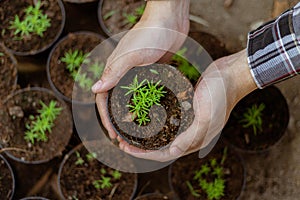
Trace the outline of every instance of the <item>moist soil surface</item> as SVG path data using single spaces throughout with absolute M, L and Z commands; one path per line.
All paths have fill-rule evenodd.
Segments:
M 106 34 L 111 35 L 112 35 L 126 31 L 133 27 L 134 24 L 127 23 L 126 21 L 126 17 L 124 17 L 124 13 L 130 14 L 134 14 L 136 9 L 141 6 L 146 4 L 143 0 L 117 0 L 113 1 L 109 0 L 103 0 L 102 7 L 99 7 L 98 16 L 99 21 Z M 104 19 L 104 16 L 108 15 L 111 11 L 115 11 L 113 15 L 106 19 Z M 138 17 L 137 22 L 139 19 Z
M 74 87 L 74 80 L 67 68 L 65 63 L 60 60 L 61 58 L 65 56 L 65 53 L 71 50 L 73 52 L 76 50 L 81 51 L 85 54 L 91 52 L 102 40 L 101 36 L 97 34 L 89 32 L 77 32 L 75 33 L 71 33 L 67 35 L 64 39 L 62 39 L 52 51 L 48 61 L 48 75 L 50 75 L 49 80 L 53 87 L 54 91 L 58 91 L 58 95 L 62 96 L 69 101 L 72 99 L 72 92 L 76 92 L 78 94 L 83 94 L 83 93 L 87 94 L 84 90 L 80 91 L 80 87 L 76 87 L 79 91 L 73 91 Z M 78 99 L 80 101 L 88 101 L 79 96 Z M 92 96 L 92 93 L 90 92 L 87 99 Z
M 7 154 L 14 159 L 31 163 L 48 161 L 56 156 L 61 155 L 69 141 L 72 133 L 72 123 L 71 115 L 66 104 L 56 98 L 50 93 L 38 90 L 25 90 L 18 92 L 7 100 L 2 107 L 0 114 L 1 118 L 0 126 L 1 132 L 0 138 L 1 146 L 4 147 L 17 148 L 22 150 L 9 151 Z M 41 109 L 40 101 L 43 101 L 47 106 L 51 100 L 55 100 L 57 103 L 56 107 L 62 107 L 63 109 L 60 114 L 56 119 L 51 133 L 47 133 L 48 138 L 48 142 L 39 142 L 35 141 L 34 145 L 26 142 L 24 138 L 24 134 L 27 129 L 25 125 L 30 121 L 28 116 L 32 115 L 34 116 L 38 115 L 37 110 Z
M 113 178 L 111 174 L 113 173 L 114 169 L 110 168 L 105 165 L 101 163 L 96 159 L 88 160 L 86 156 L 89 152 L 81 145 L 74 149 L 68 157 L 66 157 L 60 169 L 59 177 L 60 189 L 63 196 L 67 199 L 72 199 L 75 197 L 78 199 L 95 199 L 96 196 L 99 199 L 107 200 L 111 199 L 118 200 L 128 200 L 132 198 L 136 189 L 137 179 L 136 174 L 128 173 L 121 173 L 120 179 Z M 108 188 L 100 189 L 96 189 L 92 183 L 97 180 L 101 180 L 103 176 L 111 178 L 110 183 L 111 181 L 112 186 Z M 78 155 L 84 160 L 84 164 L 75 164 L 78 160 Z M 104 168 L 105 173 L 101 172 Z
M 194 116 L 192 105 L 193 95 L 193 88 L 190 82 L 176 69 L 167 65 L 161 65 L 160 64 L 143 67 L 136 67 L 131 70 L 121 79 L 119 83 L 109 94 L 108 105 L 108 109 L 111 121 L 117 133 L 130 144 L 143 149 L 159 149 L 164 147 L 174 140 L 176 136 L 186 130 L 191 124 L 193 122 Z M 153 105 L 149 113 L 150 121 L 148 124 L 140 126 L 132 117 L 127 106 L 132 101 L 130 95 L 125 95 L 128 90 L 121 88 L 121 86 L 129 86 L 137 74 L 139 84 L 142 80 L 146 79 L 151 82 L 156 83 L 161 80 L 160 85 L 165 87 L 164 89 L 167 93 L 160 100 L 161 106 Z M 158 72 L 152 74 L 151 70 Z
M 186 181 L 190 181 L 195 190 L 199 189 L 200 199 L 207 199 L 207 197 L 204 191 L 202 191 L 200 187 L 196 187 L 198 183 L 194 178 L 196 170 L 200 170 L 202 165 L 207 163 L 210 159 L 215 158 L 220 164 L 223 156 L 224 146 L 220 145 L 215 147 L 213 151 L 209 155 L 202 159 L 198 158 L 198 153 L 196 153 L 183 157 L 176 161 L 171 165 L 169 173 L 170 177 L 170 182 L 171 186 L 174 190 L 174 192 L 178 195 L 179 199 L 186 200 L 194 200 L 199 199 L 193 196 L 187 186 Z M 233 200 L 238 198 L 244 186 L 245 173 L 241 158 L 233 149 L 227 148 L 227 156 L 225 161 L 223 165 L 222 164 L 224 175 L 225 183 L 224 196 L 219 200 Z M 207 180 L 208 182 L 211 180 Z
M 6 162 L 4 160 L 2 156 L 0 154 L 0 173 L 1 171 L 0 178 L 0 199 L 10 199 L 12 195 L 13 185 L 13 178 L 11 173 L 12 173 Z
M 226 139 L 230 143 L 234 146 L 240 149 L 248 151 L 260 151 L 265 150 L 277 143 L 279 139 L 283 136 L 287 127 L 289 120 L 289 112 L 286 100 L 279 90 L 275 86 L 271 86 L 261 90 L 257 90 L 251 93 L 242 99 L 235 107 L 232 112 L 226 125 L 223 130 L 223 135 Z M 263 103 L 266 106 L 262 112 L 262 131 L 257 130 L 256 136 L 254 133 L 252 126 L 244 128 L 242 123 L 239 122 L 243 118 L 243 114 L 248 111 L 246 109 L 256 104 L 258 106 Z
M 14 31 L 16 30 L 8 28 L 11 26 L 10 22 L 15 20 L 15 15 L 19 15 L 21 21 L 24 19 L 25 13 L 24 9 L 33 4 L 33 0 L 27 0 L 15 1 L 3 0 L 0 4 L 0 30 L 3 30 L 0 36 L 0 41 L 3 42 L 6 47 L 10 49 L 14 52 L 30 54 L 34 54 L 36 51 L 40 51 L 45 49 L 51 45 L 58 37 L 63 27 L 63 17 L 61 9 L 57 0 L 43 0 L 41 7 L 42 13 L 47 15 L 50 20 L 51 26 L 43 34 L 43 38 L 35 34 L 31 34 L 30 36 L 24 36 L 24 38 L 20 40 L 15 38 Z
M 17 71 L 16 62 L 15 60 L 10 53 L 7 52 L 1 44 L 0 46 L 0 53 L 2 53 L 0 56 L 0 100 L 3 101 L 7 96 L 9 94 L 15 89 L 17 81 Z

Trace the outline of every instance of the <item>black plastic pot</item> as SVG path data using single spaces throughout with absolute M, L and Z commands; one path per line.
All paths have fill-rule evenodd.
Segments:
M 34 197 L 26 197 L 19 200 L 50 200 L 48 199 L 43 197 L 39 197 L 38 196 Z
M 65 25 L 66 15 L 65 11 L 64 6 L 61 0 L 57 0 L 57 3 L 60 8 L 62 18 L 58 29 L 57 30 L 53 30 L 52 27 L 48 28 L 47 32 L 52 32 L 56 33 L 56 35 L 51 41 L 40 48 L 35 50 L 22 51 L 16 50 L 13 49 L 8 47 L 8 48 L 12 53 L 16 55 L 21 56 L 35 55 L 44 51 L 51 47 L 60 36 L 63 30 Z M 8 17 L 7 15 L 5 18 L 10 18 L 13 16 L 14 18 L 14 16 L 11 12 Z M 6 43 L 6 41 L 3 41 L 5 46 L 7 46 Z M 46 40 L 43 38 L 41 38 L 41 41 Z M 21 0 L 23 1 L 25 0 Z M 22 8 L 23 10 L 23 7 Z M 13 18 L 12 19 L 13 21 Z M 45 33 L 44 34 L 45 36 Z
M 227 143 L 233 147 L 237 150 L 246 153 L 262 153 L 268 151 L 279 143 L 285 134 L 288 125 L 289 119 L 289 110 L 288 105 L 285 98 L 277 87 L 273 86 L 270 86 L 262 90 L 257 90 L 249 94 L 245 97 L 236 105 L 231 114 L 227 123 L 222 131 L 222 135 Z M 247 110 L 247 109 L 253 105 L 259 105 L 263 103 L 266 106 L 262 112 L 262 130 L 257 130 L 256 136 L 252 131 L 252 127 L 246 128 L 240 123 L 241 117 Z
M 1 67 L 2 65 L 2 70 L 7 68 L 6 73 L 1 73 L 1 75 L 0 79 L 2 82 L 7 84 L 7 87 L 5 87 L 1 88 L 0 93 L 0 97 L 1 101 L 3 100 L 11 93 L 17 88 L 17 80 L 18 76 L 17 65 L 17 61 L 11 52 L 9 52 L 7 48 L 1 43 L 0 44 L 0 52 L 2 52 L 4 57 L 8 57 L 10 61 L 11 65 L 9 67 L 7 62 L 5 66 L 4 65 L 3 67 L 1 62 L 0 65 Z M 7 78 L 10 79 L 11 77 L 15 79 L 11 80 L 7 80 Z M 1 56 L 0 59 L 1 61 Z
M 186 181 L 193 181 L 194 175 L 193 172 L 190 178 L 185 177 L 191 175 L 190 172 L 193 170 L 200 170 L 200 166 L 208 162 L 210 158 L 215 158 L 216 153 L 222 151 L 223 153 L 224 144 L 218 143 L 210 153 L 204 158 L 199 159 L 198 152 L 185 156 L 180 158 L 170 165 L 168 174 L 170 187 L 174 194 L 173 199 L 180 200 L 191 199 L 195 198 L 190 192 L 186 184 Z M 225 192 L 229 186 L 233 187 L 234 184 L 240 188 L 232 188 L 231 187 L 231 192 L 224 195 L 232 195 L 228 198 L 220 198 L 223 199 L 237 200 L 241 198 L 240 197 L 246 186 L 246 170 L 244 161 L 237 151 L 232 148 L 227 147 L 227 152 L 228 152 L 226 160 L 230 159 L 230 161 L 223 162 L 228 164 L 224 165 L 223 167 L 226 167 L 227 174 L 229 170 L 232 180 L 232 182 L 225 181 Z M 181 173 L 182 174 L 175 174 L 175 169 Z M 201 199 L 204 198 L 204 193 L 201 193 Z M 235 168 L 233 168 L 233 160 L 235 164 Z M 174 183 L 174 179 L 177 180 L 177 184 Z M 181 187 L 180 191 L 176 190 Z M 197 168 L 193 168 L 196 164 Z M 237 171 L 233 171 L 233 169 L 237 169 Z M 183 187 L 185 192 L 183 195 Z M 219 157 L 216 161 L 219 162 Z
M 141 67 L 136 67 L 128 71 L 125 75 L 113 89 L 109 93 L 107 102 L 109 115 L 113 127 L 116 133 L 130 144 L 143 149 L 162 149 L 167 147 L 173 140 L 178 135 L 183 132 L 192 124 L 194 117 L 193 102 L 194 88 L 188 79 L 178 70 L 170 65 L 164 64 L 152 64 L 152 65 Z M 150 122 L 145 125 L 140 125 L 135 121 L 130 120 L 130 115 L 128 118 L 129 109 L 127 105 L 131 102 L 132 95 L 125 95 L 129 91 L 121 87 L 124 86 L 128 86 L 132 84 L 134 77 L 138 77 L 139 84 L 143 80 L 147 80 L 154 83 L 158 83 L 160 80 L 159 87 L 163 86 L 166 93 L 161 99 L 161 107 L 154 105 L 151 109 L 149 113 Z
M 15 179 L 14 174 L 10 165 L 6 159 L 0 154 L 0 162 L 4 162 L 4 163 L 8 169 L 9 169 L 12 180 L 12 185 L 10 186 L 11 190 L 7 193 L 6 194 L 2 193 L 0 193 L 0 198 L 2 199 L 6 199 L 11 200 L 14 194 L 15 188 Z M 3 171 L 0 175 L 0 177 L 4 180 L 6 180 L 4 179 L 8 177 L 1 177 L 1 176 L 3 173 Z
M 59 194 L 61 199 L 70 199 L 70 195 L 69 197 L 64 196 L 64 192 L 63 191 L 67 192 L 70 190 L 74 190 L 74 185 L 78 185 L 83 186 L 81 193 L 82 192 L 93 192 L 90 190 L 96 190 L 90 182 L 90 180 L 79 180 L 79 178 L 88 178 L 90 177 L 86 174 L 81 174 L 85 172 L 80 171 L 80 174 L 74 174 L 78 180 L 76 183 L 76 180 L 72 180 L 72 184 L 65 185 L 62 185 L 62 181 L 64 178 L 64 169 L 69 161 L 70 162 L 72 162 L 71 158 L 77 152 L 79 152 L 80 156 L 80 157 L 84 159 L 84 164 L 78 166 L 77 170 L 78 170 L 82 170 L 85 166 L 87 170 L 93 170 L 93 167 L 95 167 L 95 163 L 90 166 L 87 164 L 86 155 L 83 155 L 82 151 L 86 152 L 90 152 L 82 145 L 84 144 L 81 144 L 77 146 L 66 155 L 61 163 L 59 168 L 58 177 L 57 181 Z M 128 175 L 133 177 L 129 180 L 134 180 L 134 184 L 132 189 L 131 187 L 132 192 L 130 197 L 129 200 L 133 199 L 135 195 L 137 188 L 137 174 L 130 174 Z M 99 167 L 99 169 L 97 169 L 97 173 L 99 172 L 100 175 L 100 170 L 107 166 L 104 165 L 104 164 L 99 161 L 95 159 L 95 160 L 91 162 L 96 162 Z M 113 196 L 113 199 L 123 199 L 122 194 L 117 195 L 119 196 Z M 66 178 L 68 182 L 69 181 L 71 180 L 71 176 L 67 176 Z M 76 163 L 71 163 L 73 167 L 77 168 L 76 167 Z M 127 184 L 126 179 L 121 181 Z M 94 198 L 94 196 L 90 198 L 86 197 L 83 199 L 87 199 Z M 72 169 L 68 169 L 69 172 Z M 120 185 L 117 187 L 121 187 Z M 92 143 L 89 144 L 93 144 L 93 141 Z
M 90 92 L 86 92 L 81 94 L 81 96 L 76 99 L 74 97 L 74 93 L 68 95 L 63 91 L 58 87 L 60 87 L 64 84 L 69 85 L 67 91 L 71 91 L 72 92 L 75 87 L 74 86 L 74 81 L 67 70 L 68 69 L 61 69 L 60 75 L 64 80 L 59 80 L 60 84 L 56 84 L 53 80 L 52 71 L 56 71 L 58 70 L 51 69 L 51 65 L 56 65 L 61 64 L 61 61 L 54 58 L 54 56 L 60 55 L 60 48 L 63 48 L 65 43 L 69 42 L 73 44 L 73 45 L 74 46 L 81 41 L 88 37 L 95 38 L 99 40 L 99 44 L 106 39 L 101 35 L 97 33 L 86 31 L 80 31 L 78 32 L 70 33 L 59 41 L 53 48 L 51 51 L 47 61 L 47 75 L 48 81 L 52 89 L 57 95 L 68 103 L 70 104 L 73 103 L 77 104 L 84 105 L 94 104 L 94 95 Z M 93 46 L 86 41 L 84 45 L 89 47 L 90 48 L 89 52 L 93 50 L 96 46 L 97 45 Z M 86 97 L 87 96 L 90 98 L 86 101 L 80 98 L 82 97 Z M 65 73 L 65 75 L 61 75 L 63 73 Z M 74 47 L 73 48 L 72 50 L 75 50 Z M 98 80 L 94 80 L 95 82 Z M 69 49 L 65 50 L 68 51 Z
M 27 164 L 38 164 L 47 162 L 57 156 L 60 156 L 64 150 L 70 139 L 72 134 L 73 128 L 72 116 L 66 103 L 53 94 L 53 92 L 44 88 L 35 87 L 33 88 L 28 88 L 17 91 L 8 97 L 1 108 L 0 115 L 4 126 L 0 126 L 2 131 L 0 137 L 0 146 L 7 149 L 5 152 L 7 156 L 16 161 Z M 25 125 L 25 121 L 31 114 L 35 114 L 36 110 L 39 109 L 39 101 L 44 99 L 46 101 L 55 100 L 59 106 L 63 108 L 63 110 L 56 120 L 51 133 L 48 133 L 48 142 L 36 142 L 33 144 L 27 143 L 24 139 Z

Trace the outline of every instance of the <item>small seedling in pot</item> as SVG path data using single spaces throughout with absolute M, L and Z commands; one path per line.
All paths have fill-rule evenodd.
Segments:
M 22 39 L 26 36 L 30 36 L 32 34 L 36 34 L 41 37 L 43 37 L 43 33 L 51 26 L 51 21 L 48 17 L 47 14 L 43 14 L 41 9 L 41 1 L 37 1 L 37 2 L 34 7 L 33 5 L 28 6 L 25 10 L 25 15 L 23 20 L 20 19 L 20 16 L 16 15 L 15 16 L 14 20 L 10 22 L 11 24 L 12 25 L 8 28 L 15 30 L 13 34 L 17 37 L 14 39 Z
M 252 127 L 254 135 L 257 135 L 257 131 L 262 131 L 262 122 L 263 124 L 262 117 L 262 113 L 265 108 L 265 106 L 262 102 L 258 107 L 256 104 L 252 105 L 249 109 L 248 107 L 247 110 L 243 115 L 243 118 L 238 122 L 242 123 L 244 128 Z
M 134 25 L 136 24 L 138 19 L 143 15 L 145 9 L 145 5 L 141 5 L 140 7 L 136 8 L 134 13 L 123 13 L 123 15 L 125 18 L 125 25 L 127 24 Z
M 227 156 L 227 148 L 224 148 L 223 155 L 222 159 L 219 164 L 215 158 L 210 159 L 209 161 L 202 165 L 200 169 L 195 171 L 194 174 L 193 181 L 197 183 L 193 186 L 191 182 L 192 181 L 186 181 L 187 186 L 191 194 L 195 197 L 200 198 L 203 192 L 206 194 L 208 200 L 217 200 L 222 199 L 220 198 L 224 196 L 225 185 L 224 174 L 224 170 L 223 166 Z
M 114 15 L 117 11 L 115 10 L 111 10 L 111 11 L 104 15 L 103 18 L 105 20 L 109 19 L 110 17 Z
M 0 57 L 4 56 L 4 53 L 0 52 Z
M 62 62 L 66 64 L 66 67 L 72 77 L 74 81 L 78 82 L 79 86 L 83 89 L 87 91 L 89 91 L 95 81 L 93 80 L 99 79 L 104 69 L 104 63 L 93 62 L 92 65 L 90 59 L 88 59 L 89 54 L 87 53 L 83 53 L 82 51 L 74 50 L 76 51 L 68 50 L 60 60 Z M 87 71 L 83 72 L 80 68 L 83 64 L 87 64 L 88 66 Z M 88 74 L 91 73 L 92 75 Z
M 51 100 L 48 106 L 44 102 L 40 101 L 40 105 L 43 107 L 39 110 L 38 111 L 39 115 L 36 116 L 32 115 L 29 116 L 29 121 L 30 122 L 25 125 L 27 130 L 25 133 L 24 139 L 34 145 L 35 141 L 40 141 L 47 142 L 48 138 L 46 133 L 51 133 L 52 129 L 55 120 L 61 112 L 63 108 L 57 107 L 56 108 L 57 102 L 52 100 Z
M 149 116 L 148 116 L 150 109 L 153 105 L 160 105 L 160 100 L 162 96 L 167 92 L 163 90 L 165 86 L 159 86 L 159 85 L 161 81 L 156 82 L 158 83 L 153 83 L 153 81 L 150 81 L 146 79 L 139 83 L 136 75 L 132 82 L 133 83 L 128 86 L 122 86 L 120 87 L 129 91 L 124 95 L 127 95 L 132 94 L 131 102 L 126 106 L 129 107 L 129 111 L 133 114 L 132 117 L 133 119 L 138 118 L 136 119 L 140 126 L 142 125 L 146 125 L 150 120 Z
M 172 61 L 175 62 L 178 67 L 179 71 L 181 71 L 189 80 L 193 81 L 197 81 L 201 74 L 200 73 L 194 66 L 189 63 L 185 57 L 185 53 L 187 52 L 187 48 L 186 47 L 181 49 L 172 57 Z
M 75 152 L 77 159 L 75 163 L 75 165 L 83 165 L 84 163 L 84 161 L 79 152 L 75 151 L 77 152 Z
M 93 186 L 97 189 L 102 189 L 109 188 L 113 186 L 113 184 L 112 182 L 120 179 L 122 175 L 118 170 L 115 170 L 110 173 L 110 174 L 103 168 L 101 168 L 100 172 L 102 175 L 101 174 L 101 179 L 93 181 Z
M 87 154 L 86 153 L 86 158 L 89 162 L 92 161 L 97 158 L 97 154 L 95 152 L 91 152 Z

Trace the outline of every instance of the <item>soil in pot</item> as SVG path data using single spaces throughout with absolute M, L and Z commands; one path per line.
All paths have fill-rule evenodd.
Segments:
M 1 155 L 0 156 L 0 194 L 0 199 L 11 199 L 13 195 L 14 191 L 14 178 L 11 167 L 9 165 L 5 158 Z
M 0 45 L 0 92 L 0 98 L 2 102 L 10 93 L 11 93 L 16 89 L 17 79 L 17 72 L 16 61 L 12 54 L 8 52 L 6 48 L 1 44 Z
M 33 0 L 26 0 L 16 1 L 2 0 L 0 6 L 0 22 L 1 20 L 0 28 L 2 31 L 0 35 L 0 41 L 15 54 L 20 55 L 31 55 L 36 54 L 45 50 L 51 46 L 58 38 L 63 30 L 65 19 L 65 13 L 63 5 L 61 0 L 41 0 L 40 9 L 42 14 L 47 16 L 51 25 L 47 27 L 45 32 L 43 32 L 41 36 L 35 33 L 31 33 L 27 35 L 21 37 L 20 34 L 14 35 L 16 28 L 11 28 L 11 22 L 15 20 L 15 16 L 19 16 L 19 20 L 22 22 L 25 20 L 26 16 L 25 10 L 31 5 L 35 5 Z M 29 27 L 27 23 L 25 26 Z
M 108 103 L 108 111 L 113 126 L 118 134 L 126 141 L 130 144 L 143 149 L 159 149 L 164 147 L 174 140 L 176 136 L 184 131 L 190 126 L 194 119 L 193 104 L 193 87 L 186 77 L 182 75 L 179 71 L 170 65 L 160 64 L 153 64 L 153 65 L 142 67 L 136 67 L 132 69 L 123 77 L 115 88 L 109 92 Z M 138 118 L 139 114 L 134 112 L 130 106 L 139 105 L 139 100 L 135 103 L 135 96 L 140 97 L 135 94 L 125 95 L 129 90 L 123 87 L 131 87 L 135 80 L 142 85 L 136 88 L 146 89 L 148 92 L 149 83 L 157 84 L 157 88 L 163 87 L 164 94 L 158 102 L 158 105 L 152 105 L 148 104 L 148 108 L 149 112 L 145 115 L 148 120 L 146 123 L 140 123 L 142 118 Z M 145 96 L 146 102 L 153 97 Z M 144 80 L 145 85 L 141 84 Z
M 101 0 L 99 4 L 98 13 L 98 19 L 101 26 L 103 30 L 107 35 L 111 36 L 128 30 L 132 28 L 139 20 L 143 13 L 146 3 L 144 0 L 117 0 L 113 1 L 107 0 Z
M 145 194 L 134 199 L 137 200 L 166 200 L 171 199 L 166 195 L 158 193 L 152 193 L 148 194 Z
M 102 36 L 98 34 L 90 32 L 77 32 L 69 34 L 58 43 L 52 50 L 48 59 L 47 68 L 48 81 L 49 81 L 52 89 L 57 92 L 57 94 L 65 100 L 71 103 L 71 100 L 81 102 L 85 102 L 89 101 L 95 97 L 90 90 L 92 84 L 101 76 L 94 77 L 90 79 L 88 74 L 86 79 L 89 82 L 83 86 L 85 87 L 76 87 L 77 91 L 73 91 L 74 88 L 75 78 L 67 67 L 68 67 L 68 63 L 62 59 L 66 58 L 67 54 L 71 55 L 75 55 L 74 58 L 77 59 L 82 59 L 78 57 L 82 57 L 87 58 L 87 54 L 91 52 L 94 48 L 104 40 Z M 98 63 L 98 69 L 104 69 L 104 63 Z M 80 68 L 84 58 L 80 63 L 76 68 Z M 77 54 L 75 53 L 77 50 Z
M 271 86 L 264 89 L 254 91 L 245 97 L 236 105 L 231 114 L 227 123 L 222 132 L 223 137 L 231 144 L 241 150 L 252 152 L 257 152 L 266 150 L 278 142 L 285 132 L 289 121 L 289 112 L 287 103 L 285 98 L 282 94 L 279 89 L 274 86 Z M 249 121 L 245 121 L 245 114 L 252 116 L 251 119 L 261 122 L 260 128 L 258 124 L 255 129 L 252 125 L 248 126 Z M 261 108 L 259 120 L 257 116 L 257 111 Z
M 244 167 L 239 156 L 231 149 L 222 145 L 217 145 L 211 153 L 203 159 L 199 159 L 197 152 L 181 158 L 173 163 L 170 167 L 169 171 L 171 187 L 178 196 L 178 198 L 184 200 L 205 199 L 210 200 L 214 199 L 223 200 L 229 200 L 238 199 L 239 196 L 244 187 L 245 179 L 245 174 Z
M 30 89 L 24 89 L 16 92 L 7 99 L 1 107 L 0 113 L 1 119 L 0 126 L 1 132 L 0 139 L 0 143 L 3 148 L 12 148 L 11 150 L 5 151 L 9 157 L 15 160 L 27 163 L 39 163 L 46 162 L 57 156 L 61 155 L 69 141 L 72 133 L 72 116 L 66 104 L 55 96 L 48 90 L 41 88 L 32 88 Z M 41 101 L 49 108 L 50 106 L 50 102 L 56 102 L 55 108 L 60 108 L 60 113 L 50 122 L 47 118 L 47 121 L 39 111 L 43 108 Z M 45 129 L 44 121 L 48 125 Z M 40 136 L 35 138 L 31 135 Z M 40 135 L 43 131 L 46 134 Z M 44 115 L 50 118 L 48 114 Z M 34 138 L 33 140 L 29 137 Z
M 97 160 L 97 156 L 103 154 L 96 152 L 88 152 L 84 146 L 79 145 L 66 156 L 60 167 L 58 179 L 59 188 L 62 198 L 67 199 L 103 199 L 107 200 L 111 199 L 118 200 L 131 200 L 136 190 L 137 179 L 137 175 L 132 173 L 124 173 L 108 167 Z M 104 149 L 99 149 L 98 147 L 97 151 L 104 151 Z M 120 163 L 125 164 L 121 162 L 122 158 L 120 158 Z

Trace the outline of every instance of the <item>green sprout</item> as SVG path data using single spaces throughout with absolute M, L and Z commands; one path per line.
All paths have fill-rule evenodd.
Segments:
M 38 110 L 39 115 L 37 116 L 30 115 L 29 118 L 30 122 L 25 125 L 26 129 L 27 127 L 27 131 L 25 131 L 25 134 L 24 139 L 34 145 L 35 141 L 35 140 L 40 141 L 47 142 L 48 138 L 46 132 L 51 133 L 52 127 L 54 126 L 54 122 L 57 117 L 61 112 L 63 108 L 57 107 L 56 106 L 57 102 L 52 100 L 51 100 L 48 106 L 44 103 L 45 102 L 40 101 L 40 106 L 41 104 L 42 108 Z
M 225 186 L 224 173 L 223 165 L 227 156 L 227 148 L 224 148 L 222 160 L 221 159 L 220 165 L 215 158 L 210 159 L 209 161 L 201 165 L 201 166 L 200 170 L 195 170 L 193 180 L 197 182 L 196 188 L 200 188 L 199 189 L 195 189 L 191 183 L 190 181 L 186 181 L 187 186 L 191 194 L 199 199 L 201 191 L 205 192 L 206 195 L 208 200 L 217 200 L 221 199 L 224 195 Z
M 193 81 L 197 81 L 201 74 L 200 73 L 195 67 L 188 62 L 184 55 L 187 51 L 187 48 L 185 47 L 177 51 L 175 55 L 173 55 L 172 59 L 178 66 L 179 71 L 181 71 L 189 80 Z
M 111 175 L 112 175 L 113 178 L 117 180 L 121 178 L 122 174 L 117 170 L 114 170 Z
M 97 154 L 93 152 L 89 152 L 91 153 L 86 154 L 86 157 L 89 162 L 92 161 L 97 158 Z
M 111 10 L 111 11 L 104 15 L 103 18 L 105 20 L 109 19 L 110 17 L 114 15 L 117 11 L 115 10 Z
M 4 56 L 4 53 L 0 52 L 0 55 L 1 57 Z
M 243 115 L 243 119 L 242 119 L 238 122 L 242 123 L 244 128 L 252 127 L 254 135 L 256 135 L 258 130 L 261 131 L 262 131 L 262 113 L 265 108 L 265 106 L 262 102 L 258 107 L 256 104 L 252 105 L 249 109 L 248 107 L 247 110 Z
M 61 58 L 60 61 L 66 64 L 66 68 L 70 73 L 74 81 L 78 82 L 80 87 L 85 90 L 88 91 L 92 86 L 94 82 L 93 79 L 99 79 L 104 69 L 104 63 L 99 63 L 95 62 L 91 64 L 90 63 L 90 61 L 87 57 L 90 55 L 88 53 L 84 53 L 81 51 L 76 50 L 74 51 L 70 50 L 66 52 L 65 51 L 64 57 Z M 86 64 L 90 64 L 88 68 L 86 72 L 81 72 L 80 67 L 82 64 Z M 88 72 L 92 73 L 92 78 L 90 77 Z
M 83 165 L 84 164 L 84 160 L 83 159 L 78 151 L 75 152 L 77 159 L 75 163 L 75 165 Z
M 134 13 L 123 13 L 123 15 L 125 18 L 125 24 L 128 24 L 135 25 L 140 17 L 143 15 L 145 8 L 145 4 L 142 5 L 136 8 Z
M 150 81 L 146 79 L 139 83 L 136 75 L 132 83 L 128 86 L 121 86 L 121 88 L 126 89 L 129 91 L 124 95 L 127 95 L 132 94 L 132 98 L 131 101 L 127 106 L 131 110 L 129 110 L 132 114 L 133 112 L 132 119 L 138 118 L 136 119 L 140 126 L 142 125 L 146 125 L 146 123 L 150 121 L 150 119 L 148 115 L 151 107 L 154 105 L 160 105 L 160 100 L 162 96 L 167 92 L 163 90 L 165 86 L 159 86 L 161 80 L 154 84 L 153 81 Z
M 93 181 L 93 186 L 97 189 L 103 189 L 112 187 L 111 178 L 109 177 L 101 176 L 101 178 L 102 179 Z
M 43 37 L 43 33 L 51 26 L 51 21 L 48 17 L 47 14 L 43 14 L 41 9 L 41 2 L 40 0 L 34 5 L 36 6 L 29 5 L 25 10 L 25 16 L 23 20 L 21 20 L 19 16 L 17 15 L 16 14 L 14 20 L 10 22 L 11 26 L 8 28 L 13 29 L 15 29 L 14 34 L 16 37 L 19 33 L 21 40 L 24 36 L 28 36 L 31 34 L 36 34 L 41 37 Z

